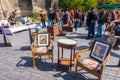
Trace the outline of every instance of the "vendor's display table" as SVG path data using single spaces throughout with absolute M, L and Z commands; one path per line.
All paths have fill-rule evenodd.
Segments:
M 70 66 L 70 70 L 71 72 L 71 68 L 74 63 L 75 52 L 76 44 L 77 46 L 77 41 L 70 39 L 66 39 L 68 38 L 64 39 L 59 39 L 57 40 L 58 50 L 58 65 L 62 64 L 60 65 Z M 71 50 L 70 57 L 71 58 L 63 57 L 63 56 L 65 53 L 63 55 L 63 48 L 66 48 Z M 61 48 L 62 52 L 61 50 L 62 53 L 61 56 L 59 52 L 61 51 L 59 50 L 61 46 L 62 50 Z M 66 54 L 67 54 L 68 53 L 66 53 Z
M 17 32 L 18 32 L 29 29 L 30 28 L 35 28 L 35 24 L 31 24 L 33 25 L 25 25 L 19 26 L 21 25 L 13 26 L 12 26 L 8 28 L 4 28 L 4 32 L 7 34 L 13 34 Z

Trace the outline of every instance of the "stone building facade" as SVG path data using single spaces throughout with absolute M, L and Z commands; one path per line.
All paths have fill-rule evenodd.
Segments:
M 33 10 L 38 10 L 38 11 L 42 9 L 46 10 L 50 8 L 48 7 L 51 7 L 56 8 L 58 5 L 58 1 L 60 0 L 0 0 L 0 6 L 1 10 L 7 10 L 9 12 L 15 9 L 19 10 L 17 12 L 21 15 L 32 15 Z

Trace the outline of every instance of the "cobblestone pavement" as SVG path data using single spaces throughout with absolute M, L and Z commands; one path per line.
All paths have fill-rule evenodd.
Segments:
M 57 42 L 56 42 L 58 38 L 64 38 L 61 36 L 56 36 L 54 39 L 54 65 L 52 68 L 51 61 L 48 57 L 49 56 L 43 57 L 42 57 L 41 61 L 38 57 L 36 60 L 37 64 L 37 68 L 35 70 L 32 66 L 32 61 L 30 47 L 29 48 L 30 44 L 29 35 L 28 31 L 24 31 L 22 32 L 17 33 L 14 35 L 8 35 L 8 39 L 9 37 L 11 44 L 12 42 L 12 47 L 5 47 L 3 43 L 3 37 L 0 33 L 0 80 L 96 80 L 98 79 L 94 76 L 90 74 L 89 74 L 83 70 L 78 71 L 78 75 L 75 79 L 73 78 L 74 70 L 74 66 L 72 67 L 72 71 L 70 72 L 66 72 L 66 69 L 68 68 L 58 68 L 57 63 Z M 120 58 L 120 51 L 119 47 L 120 47 L 119 45 L 118 48 L 111 51 L 111 55 L 106 65 L 106 67 L 104 70 L 103 77 L 102 75 L 102 80 L 120 80 L 120 67 L 117 67 L 118 62 Z M 77 32 L 73 34 L 70 34 L 70 33 L 65 36 L 63 37 L 65 37 L 77 40 L 78 42 L 76 49 L 76 51 L 77 51 L 84 48 L 89 46 L 89 44 L 90 40 L 86 40 L 85 38 L 87 35 L 87 31 L 84 29 L 86 28 L 79 28 Z M 64 53 L 68 53 L 69 52 L 67 48 Z M 69 56 L 69 54 L 65 54 L 65 56 Z M 89 54 L 85 55 L 86 56 Z

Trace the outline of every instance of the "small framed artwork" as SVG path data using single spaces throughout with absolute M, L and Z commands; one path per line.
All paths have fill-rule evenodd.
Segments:
M 91 57 L 95 59 L 100 62 L 104 62 L 102 61 L 104 60 L 106 56 L 109 52 L 111 45 L 110 44 L 98 41 L 95 41 L 94 47 L 93 47 L 91 51 L 90 56 Z
M 38 46 L 48 46 L 49 44 L 49 34 L 47 33 L 40 33 L 37 35 L 38 41 Z

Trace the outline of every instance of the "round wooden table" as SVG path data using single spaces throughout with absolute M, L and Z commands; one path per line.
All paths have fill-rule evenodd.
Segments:
M 77 41 L 75 40 L 65 38 L 63 39 L 59 39 L 57 40 L 58 50 L 58 67 L 61 63 L 61 65 L 70 66 L 70 70 L 71 72 L 71 68 L 74 63 L 75 54 L 75 50 L 77 43 Z M 69 58 L 65 57 L 62 56 L 64 55 L 63 52 L 63 48 L 66 48 L 71 50 L 70 55 L 70 57 Z M 60 55 L 60 46 L 62 51 L 61 52 L 62 54 Z

